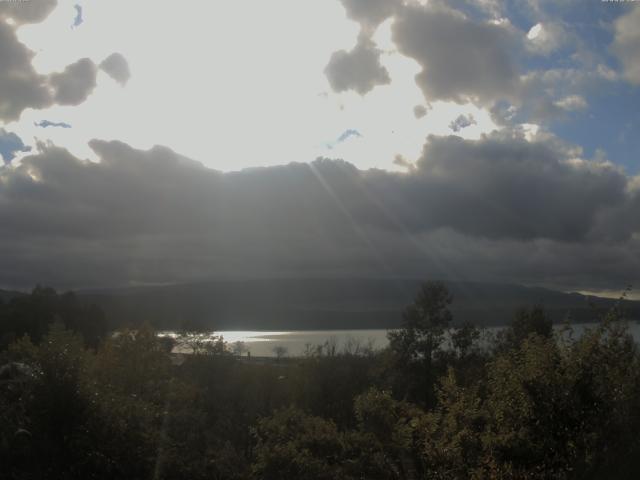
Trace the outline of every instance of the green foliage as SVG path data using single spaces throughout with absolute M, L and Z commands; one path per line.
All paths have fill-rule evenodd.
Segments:
M 608 323 L 586 333 L 577 340 L 563 342 L 532 332 L 517 345 L 499 353 L 487 366 L 487 377 L 468 387 L 460 386 L 453 370 L 442 380 L 437 408 L 428 414 L 424 432 L 426 461 L 437 478 L 633 478 L 638 472 L 639 443 L 634 434 L 640 426 L 638 412 L 640 372 L 636 347 L 623 326 L 616 323 Z
M 355 413 L 358 431 L 368 437 L 370 445 L 377 451 L 382 452 L 376 463 L 382 463 L 379 470 L 387 472 L 387 478 L 418 478 L 425 468 L 421 454 L 419 430 L 423 421 L 424 413 L 417 407 L 408 403 L 394 400 L 389 392 L 372 389 L 355 399 Z
M 124 348 L 119 350 L 109 344 L 96 355 L 86 349 L 80 337 L 56 322 L 37 346 L 26 340 L 21 340 L 9 349 L 7 356 L 28 366 L 36 373 L 22 385 L 19 400 L 21 414 L 11 427 L 15 432 L 4 430 L 1 457 L 11 458 L 10 464 L 14 473 L 27 472 L 35 478 L 147 478 L 154 462 L 157 431 L 160 410 L 154 403 L 159 392 L 163 391 L 159 383 L 152 385 L 139 380 L 156 381 L 160 367 L 150 360 L 156 354 L 155 335 L 140 335 L 137 340 L 113 342 Z M 16 431 L 25 431 L 23 444 L 12 441 Z M 142 362 L 136 366 L 128 362 L 130 358 Z M 167 358 L 163 355 L 161 362 L 166 364 Z M 6 399 L 6 391 L 1 398 Z
M 166 396 L 170 372 L 170 360 L 161 342 L 149 326 L 144 326 L 138 330 L 125 330 L 108 339 L 99 351 L 95 359 L 96 363 L 96 375 L 98 382 L 110 391 L 150 400 L 157 404 L 161 404 Z
M 255 451 L 255 461 L 252 468 L 253 478 L 264 480 L 282 480 L 295 478 L 302 480 L 329 480 L 346 478 L 342 467 L 345 450 L 344 441 L 333 422 L 307 415 L 296 409 L 290 408 L 276 412 L 273 416 L 259 421 L 256 430 L 257 445 Z
M 357 396 L 379 382 L 379 366 L 376 358 L 351 355 L 338 355 L 313 357 L 297 363 L 296 367 L 289 370 L 289 378 L 293 385 L 293 398 L 298 405 L 315 415 L 331 419 L 339 424 L 352 426 L 355 421 L 353 414 L 353 402 Z

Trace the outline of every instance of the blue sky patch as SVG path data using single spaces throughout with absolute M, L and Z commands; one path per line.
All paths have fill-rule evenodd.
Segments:
M 73 127 L 69 124 L 64 122 L 52 122 L 48 120 L 43 120 L 39 122 L 36 122 L 34 125 L 38 127 L 43 128 L 54 127 L 68 129 Z
M 10 163 L 15 157 L 17 153 L 31 151 L 31 147 L 26 146 L 20 138 L 15 133 L 9 132 L 3 129 L 0 129 L 0 154 L 5 164 Z
M 84 21 L 83 14 L 83 9 L 81 5 L 77 4 L 73 6 L 76 11 L 76 15 L 73 22 L 72 27 L 72 28 L 76 28 L 81 25 Z
M 358 131 L 354 129 L 348 129 L 339 136 L 337 140 L 337 143 L 341 143 L 345 141 L 351 137 L 362 137 L 361 133 Z

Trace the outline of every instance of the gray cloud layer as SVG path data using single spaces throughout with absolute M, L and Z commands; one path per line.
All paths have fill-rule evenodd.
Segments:
M 41 145 L 41 153 L 24 158 L 19 166 L 0 170 L 0 246 L 5 254 L 0 259 L 3 283 L 26 286 L 38 281 L 67 286 L 182 281 L 216 277 L 269 275 L 408 275 L 524 281 L 576 287 L 617 287 L 637 275 L 639 222 L 630 215 L 640 204 L 631 179 L 615 168 L 598 162 L 572 161 L 563 146 L 553 141 L 531 143 L 517 136 L 502 135 L 469 142 L 456 137 L 431 137 L 413 171 L 403 174 L 375 170 L 361 171 L 346 162 L 325 159 L 306 164 L 253 169 L 222 174 L 161 147 L 141 152 L 119 142 L 92 141 L 91 145 L 101 159 L 99 163 L 82 162 L 61 148 Z
M 539 283 L 557 287 L 618 289 L 637 279 L 640 265 L 640 182 L 607 163 L 574 159 L 574 149 L 551 137 L 530 142 L 512 131 L 471 141 L 453 137 L 430 137 L 415 165 L 399 159 L 408 172 L 362 171 L 347 162 L 328 160 L 220 174 L 160 146 L 144 152 L 118 142 L 91 141 L 100 163 L 83 162 L 61 148 L 40 144 L 40 152 L 22 159 L 20 165 L 0 167 L 0 283 L 9 286 L 31 286 L 38 281 L 63 286 L 117 285 L 132 282 L 176 282 L 215 277 L 276 275 L 367 275 L 430 276 Z M 415 79 L 428 100 L 472 101 L 489 106 L 502 99 L 532 111 L 531 118 L 543 118 L 581 107 L 576 91 L 590 79 L 574 69 L 536 71 L 521 77 L 513 56 L 521 47 L 522 35 L 507 24 L 473 20 L 435 0 L 425 7 L 384 0 L 342 0 L 349 17 L 360 23 L 361 32 L 355 49 L 334 53 L 325 72 L 335 91 L 354 90 L 362 94 L 390 81 L 371 36 L 376 26 L 393 16 L 392 37 L 401 53 L 416 60 L 423 70 Z M 55 74 L 39 75 L 31 65 L 33 53 L 16 39 L 16 25 L 41 21 L 55 8 L 55 0 L 15 3 L 0 1 L 0 121 L 16 120 L 26 108 L 45 108 L 55 103 L 74 105 L 84 101 L 95 86 L 97 67 L 90 59 L 81 59 Z M 616 23 L 614 50 L 622 62 L 627 80 L 636 83 L 636 9 Z M 123 84 L 129 77 L 128 66 L 120 54 L 113 54 L 98 67 Z M 494 2 L 483 2 L 488 13 L 496 9 Z M 503 117 L 514 115 L 507 103 Z

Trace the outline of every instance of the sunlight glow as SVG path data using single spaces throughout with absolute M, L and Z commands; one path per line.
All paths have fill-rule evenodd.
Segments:
M 33 63 L 42 74 L 60 70 L 81 57 L 89 57 L 97 64 L 115 51 L 127 58 L 133 76 L 125 88 L 100 71 L 97 88 L 85 103 L 74 107 L 55 106 L 43 111 L 25 111 L 22 120 L 10 126 L 25 140 L 52 140 L 81 158 L 96 159 L 87 144 L 91 138 L 118 139 L 143 150 L 160 143 L 214 168 L 227 171 L 249 167 L 312 161 L 317 157 L 343 158 L 361 168 L 399 169 L 392 162 L 397 155 L 416 160 L 428 134 L 452 134 L 447 125 L 460 114 L 473 114 L 478 123 L 457 133 L 465 138 L 475 138 L 496 128 L 487 111 L 474 106 L 439 101 L 427 106 L 428 114 L 416 120 L 412 108 L 426 102 L 413 77 L 421 70 L 416 62 L 396 53 L 391 40 L 389 20 L 379 27 L 374 37 L 384 52 L 381 61 L 392 77 L 392 85 L 379 86 L 364 96 L 349 92 L 335 94 L 322 73 L 333 51 L 354 47 L 359 29 L 357 24 L 347 18 L 339 2 L 304 3 L 288 0 L 274 4 L 256 0 L 240 3 L 226 2 L 223 16 L 214 4 L 188 0 L 179 4 L 155 0 L 94 2 L 83 5 L 84 22 L 75 30 L 68 27 L 76 13 L 74 1 L 61 0 L 60 5 L 45 22 L 20 28 L 20 39 L 37 53 Z M 327 150 L 328 144 L 349 128 L 362 132 L 362 138 Z M 73 129 L 39 129 L 32 125 L 46 117 L 73 124 Z M 331 25 L 331 35 L 326 35 L 326 25 Z M 149 11 L 153 11 L 153 21 L 149 21 Z M 293 14 L 299 21 L 288 21 Z

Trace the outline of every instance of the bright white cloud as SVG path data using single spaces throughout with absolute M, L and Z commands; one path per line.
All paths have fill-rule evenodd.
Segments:
M 585 110 L 588 105 L 586 101 L 582 96 L 578 95 L 570 95 L 559 100 L 555 102 L 555 105 L 564 110 L 569 111 L 574 111 Z
M 546 55 L 560 48 L 566 40 L 567 34 L 561 24 L 549 22 L 547 23 L 538 23 L 531 28 L 527 35 L 528 42 L 526 46 L 531 52 Z

